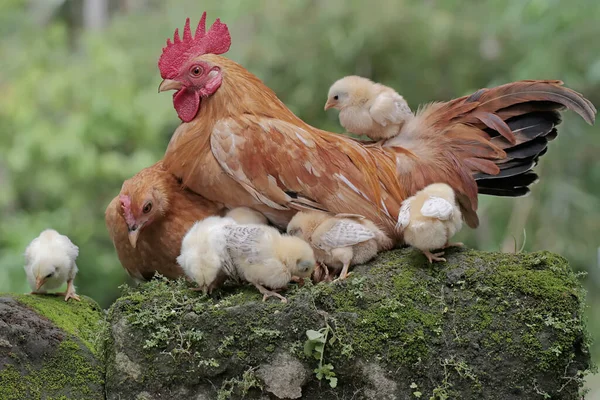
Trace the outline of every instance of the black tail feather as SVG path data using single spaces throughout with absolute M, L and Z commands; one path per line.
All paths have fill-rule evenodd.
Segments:
M 532 171 L 541 156 L 547 152 L 548 142 L 556 138 L 557 134 L 556 126 L 562 121 L 555 103 L 543 104 L 530 104 L 532 111 L 525 114 L 510 117 L 506 121 L 518 141 L 513 145 L 495 131 L 489 129 L 485 131 L 492 137 L 491 142 L 505 150 L 507 157 L 496 162 L 501 171 L 496 175 L 478 173 L 474 175 L 480 194 L 514 197 L 523 196 L 529 193 L 530 189 L 528 187 L 536 182 L 539 177 Z M 511 112 L 510 107 L 503 111 Z

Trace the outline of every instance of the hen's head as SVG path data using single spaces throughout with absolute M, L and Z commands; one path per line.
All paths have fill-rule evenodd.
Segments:
M 231 44 L 231 38 L 227 26 L 217 19 L 206 33 L 206 11 L 202 16 L 194 35 L 192 36 L 189 17 L 186 21 L 183 33 L 183 38 L 180 38 L 178 29 L 175 30 L 173 41 L 168 39 L 158 63 L 163 80 L 159 87 L 159 92 L 167 90 L 176 90 L 173 96 L 173 103 L 180 119 L 185 122 L 189 122 L 193 120 L 199 110 L 202 97 L 209 97 L 217 91 L 222 82 L 222 72 L 219 66 L 201 57 L 207 54 L 222 54 L 228 51 Z
M 150 169 L 145 169 L 132 178 L 124 182 L 119 196 L 120 206 L 120 212 L 124 219 L 128 227 L 130 244 L 135 248 L 140 234 L 143 230 L 164 216 L 169 211 L 169 199 L 166 178 L 163 173 L 156 173 Z

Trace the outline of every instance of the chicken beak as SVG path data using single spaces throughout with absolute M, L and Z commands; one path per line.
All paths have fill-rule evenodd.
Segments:
M 36 291 L 39 291 L 42 286 L 46 283 L 46 278 L 42 278 L 38 277 L 37 279 L 36 277 Z
M 140 225 L 137 229 L 131 230 L 129 232 L 128 236 L 131 246 L 135 249 L 136 247 L 138 238 L 141 230 L 141 226 Z
M 334 102 L 333 102 L 329 100 L 328 100 L 325 105 L 324 108 L 325 112 L 326 111 L 329 109 L 334 107 L 335 106 Z
M 178 90 L 182 89 L 183 85 L 179 82 L 174 80 L 168 79 L 164 79 L 159 86 L 158 91 L 159 93 L 164 91 L 171 90 Z

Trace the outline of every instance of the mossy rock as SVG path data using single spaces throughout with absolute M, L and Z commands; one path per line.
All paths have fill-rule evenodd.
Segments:
M 62 297 L 54 296 L 22 295 L 0 294 L 0 400 L 48 399 L 83 399 L 87 400 L 104 399 L 104 367 L 98 355 L 102 353 L 98 345 L 102 340 L 103 315 L 98 305 L 92 300 L 83 296 L 81 302 L 70 300 L 67 304 Z
M 307 399 L 579 399 L 585 372 L 590 368 L 588 340 L 583 321 L 584 291 L 565 259 L 547 252 L 524 254 L 502 254 L 460 250 L 448 251 L 448 263 L 429 265 L 418 251 L 404 249 L 383 254 L 370 264 L 356 268 L 347 281 L 305 286 L 287 291 L 288 304 L 272 300 L 263 303 L 258 292 L 251 288 L 225 288 L 208 297 L 190 290 L 188 283 L 156 280 L 125 292 L 109 311 L 110 329 L 105 347 L 107 399 L 161 399 L 165 398 L 214 399 L 300 398 Z M 321 362 L 313 356 L 319 344 L 318 330 L 327 337 Z M 307 344 L 307 330 L 315 339 Z

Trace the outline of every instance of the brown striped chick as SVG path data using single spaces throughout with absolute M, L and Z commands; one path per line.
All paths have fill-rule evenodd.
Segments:
M 433 249 L 443 249 L 453 246 L 462 246 L 462 243 L 451 243 L 450 239 L 462 228 L 462 217 L 460 209 L 456 201 L 453 189 L 445 183 L 436 183 L 428 186 L 403 202 L 400 211 L 398 220 L 399 226 L 403 231 L 404 242 L 422 251 L 431 264 L 434 261 L 447 261 L 442 257 L 445 252 L 431 253 Z
M 251 224 L 268 225 L 268 221 L 266 217 L 261 213 L 248 207 L 237 207 L 228 211 L 225 216 L 233 219 L 239 224 Z
M 404 98 L 391 88 L 358 76 L 347 76 L 337 81 L 330 87 L 327 101 L 325 105 L 325 110 L 332 108 L 340 110 L 339 117 L 340 123 L 348 132 L 366 136 L 375 141 L 382 141 L 398 135 L 404 123 L 414 116 L 410 108 Z
M 373 223 L 362 216 L 350 214 L 338 214 L 334 216 L 322 212 L 313 211 L 309 212 L 298 212 L 292 219 L 288 225 L 287 232 L 291 235 L 297 236 L 307 241 L 312 247 L 318 261 L 333 269 L 337 273 L 341 268 L 340 279 L 347 279 L 349 266 L 366 263 L 377 255 L 381 251 L 389 249 L 393 246 L 391 239 Z

